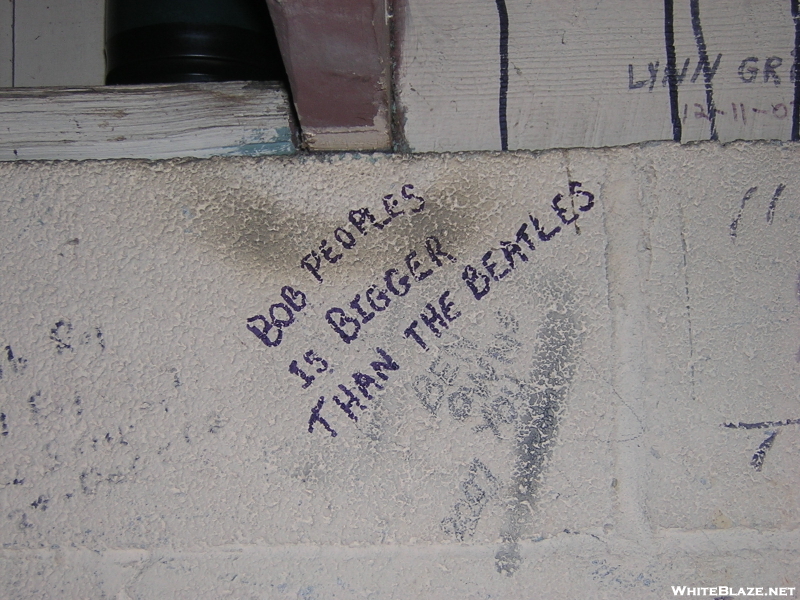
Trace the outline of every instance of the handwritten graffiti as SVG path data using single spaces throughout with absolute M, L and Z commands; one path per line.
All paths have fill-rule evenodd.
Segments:
M 396 371 L 400 369 L 400 365 L 385 351 L 380 348 L 374 348 L 381 360 L 373 361 L 369 365 L 376 377 L 358 370 L 351 375 L 356 391 L 343 384 L 337 385 L 342 395 L 333 395 L 331 400 L 354 422 L 358 422 L 358 415 L 352 410 L 354 406 L 362 411 L 369 408 L 356 393 L 360 394 L 364 400 L 374 400 L 368 387 L 373 386 L 376 390 L 383 390 L 384 386 L 377 380 L 387 381 L 389 377 L 384 371 Z M 308 422 L 308 432 L 313 433 L 314 425 L 318 423 L 334 437 L 338 435 L 326 419 L 320 415 L 326 400 L 324 396 L 320 396 L 315 406 L 311 411 L 311 415 Z
M 777 70 L 783 65 L 784 59 L 775 55 L 764 60 L 763 67 L 763 83 L 768 83 L 772 82 L 775 86 L 780 86 L 782 82 L 781 76 Z M 745 83 L 755 83 L 759 78 L 759 58 L 751 56 L 742 60 L 738 68 L 738 74 L 741 81 Z M 788 63 L 792 65 L 788 71 L 790 83 L 794 83 L 796 75 L 792 60 Z
M 740 223 L 747 204 L 758 190 L 758 186 L 753 186 L 747 190 L 742 199 L 737 213 L 729 227 L 731 240 L 735 243 L 739 233 Z M 785 184 L 781 183 L 776 188 L 768 204 L 766 211 L 766 222 L 770 225 L 773 223 L 775 212 L 780 198 L 785 189 Z
M 316 250 L 312 250 L 301 259 L 300 267 L 312 275 L 318 283 L 323 283 L 322 271 L 326 263 L 331 265 L 335 264 L 344 256 L 344 252 L 355 248 L 359 237 L 367 236 L 370 231 L 380 231 L 389 225 L 394 219 L 404 215 L 411 215 L 421 212 L 426 204 L 424 198 L 414 193 L 414 186 L 410 184 L 404 184 L 399 195 L 389 194 L 382 198 L 382 209 L 387 216 L 383 218 L 375 217 L 369 208 L 362 208 L 350 211 L 348 215 L 348 225 L 337 227 L 332 234 L 337 246 L 332 245 L 327 238 L 321 240 Z
M 0 359 L 0 379 L 2 379 L 12 374 L 20 374 L 27 368 L 27 360 L 20 356 L 16 356 L 11 346 L 7 345 L 4 349 L 3 355 Z
M 739 80 L 744 83 L 753 84 L 769 84 L 778 87 L 787 83 L 794 84 L 796 76 L 794 66 L 794 59 L 786 60 L 779 56 L 770 56 L 762 60 L 754 56 L 749 56 L 740 61 L 736 70 Z M 675 85 L 679 86 L 685 83 L 687 76 L 692 73 L 688 81 L 693 84 L 702 76 L 711 81 L 717 73 L 723 58 L 723 53 L 718 53 L 712 64 L 709 57 L 697 59 L 694 69 L 690 69 L 693 63 L 693 58 L 686 58 L 679 68 L 676 63 L 675 76 Z M 628 89 L 646 89 L 651 93 L 657 85 L 661 64 L 659 60 L 655 60 L 642 67 L 628 64 Z M 665 64 L 660 87 L 667 87 L 669 83 L 669 78 Z
M 380 283 L 371 285 L 363 294 L 356 294 L 349 304 L 352 311 L 348 312 L 339 307 L 332 307 L 326 313 L 326 321 L 345 343 L 349 344 L 357 338 L 363 326 L 374 318 L 377 314 L 385 311 L 392 304 L 393 298 L 404 297 L 412 287 L 412 281 L 421 282 L 434 273 L 434 267 L 441 267 L 448 263 L 456 262 L 456 258 L 443 249 L 438 239 L 431 235 L 424 244 L 429 262 L 414 250 L 405 256 L 404 265 L 408 275 L 395 268 L 388 269 L 384 274 L 383 280 L 384 288 Z
M 102 331 L 98 328 L 76 333 L 71 322 L 61 318 L 50 331 L 50 339 L 55 343 L 58 354 L 62 354 L 66 352 L 74 352 L 78 346 L 87 346 L 93 344 L 97 344 L 101 350 L 105 350 L 105 343 Z
M 537 320 L 539 325 L 534 329 L 521 328 L 518 318 L 507 312 L 495 312 L 495 324 L 485 324 L 480 341 L 460 334 L 454 341 L 443 344 L 425 372 L 415 377 L 411 386 L 420 404 L 438 419 L 449 419 L 454 426 L 469 427 L 475 433 L 512 443 L 517 453 L 509 483 L 503 486 L 478 458 L 471 463 L 469 477 L 461 483 L 464 493 L 441 523 L 443 530 L 460 541 L 473 536 L 484 508 L 503 490 L 502 504 L 507 507 L 505 522 L 499 534 L 503 542 L 495 557 L 497 570 L 510 575 L 517 569 L 521 560 L 517 546 L 532 507 L 536 502 L 542 475 L 557 438 L 559 419 L 576 367 L 576 354 L 580 344 L 580 320 L 576 313 L 571 295 L 543 282 L 538 291 L 547 310 Z
M 764 115 L 770 118 L 781 120 L 785 119 L 791 116 L 791 111 L 790 107 L 794 105 L 794 101 L 790 101 L 788 104 L 782 103 L 770 104 L 768 109 L 748 106 L 743 103 L 738 103 L 732 102 L 730 111 L 720 109 L 715 107 L 714 116 L 721 116 L 732 117 L 734 122 L 739 122 L 743 125 L 746 125 L 759 115 Z M 711 120 L 711 117 L 706 107 L 696 102 L 691 109 L 688 104 L 685 103 L 683 109 L 683 123 L 688 119 L 690 109 L 694 118 L 700 120 Z
M 767 436 L 761 444 L 757 448 L 750 461 L 750 465 L 757 471 L 762 471 L 767 453 L 772 447 L 778 434 L 780 428 L 792 425 L 800 425 L 800 419 L 787 419 L 783 421 L 771 421 L 751 423 L 727 423 L 723 424 L 724 427 L 732 429 L 743 429 L 747 430 L 754 429 L 768 429 Z
M 295 322 L 295 313 L 299 313 L 307 306 L 306 297 L 304 293 L 289 286 L 283 286 L 281 296 L 284 301 L 272 304 L 267 313 L 269 317 L 259 314 L 247 319 L 247 329 L 262 341 L 267 347 L 276 347 L 283 341 L 283 331 Z M 261 322 L 260 326 L 250 324 Z
M 303 359 L 309 366 L 313 366 L 317 363 L 319 363 L 315 370 L 318 375 L 327 371 L 329 366 L 328 362 L 320 356 L 312 349 L 308 351 L 303 355 Z M 307 374 L 304 370 L 299 367 L 297 360 L 292 360 L 289 366 L 289 372 L 301 378 L 304 382 L 302 386 L 303 389 L 310 387 L 316 378 L 314 375 Z
M 501 330 L 492 335 L 487 345 L 482 350 L 479 344 L 463 337 L 442 346 L 441 352 L 433 361 L 425 372 L 414 379 L 412 386 L 420 403 L 434 415 L 438 415 L 440 407 L 444 406 L 451 417 L 457 422 L 463 422 L 473 416 L 481 418 L 483 422 L 473 426 L 475 432 L 490 430 L 497 437 L 502 439 L 512 436 L 505 426 L 514 424 L 524 411 L 525 402 L 521 394 L 521 379 L 513 373 L 503 373 L 501 367 L 515 364 L 527 344 L 514 336 L 517 326 L 516 319 L 510 315 L 504 315 L 505 320 Z
M 468 476 L 460 485 L 463 497 L 457 501 L 452 510 L 452 514 L 442 520 L 441 525 L 443 530 L 447 533 L 454 536 L 460 541 L 473 536 L 482 512 L 491 499 L 496 495 L 500 485 L 497 479 L 491 472 L 486 465 L 476 458 L 470 463 Z
M 481 300 L 515 269 L 528 262 L 538 244 L 550 242 L 568 226 L 580 233 L 578 220 L 595 206 L 595 194 L 584 189 L 581 182 L 569 181 L 566 192 L 555 194 L 547 207 L 552 211 L 549 224 L 532 214 L 515 228 L 515 234 L 482 254 L 479 262 L 464 266 L 461 275 L 465 288 L 438 291 L 430 296 L 418 312 L 418 317 L 401 329 L 404 337 L 426 352 L 430 347 L 431 335 L 440 338 L 465 311 L 464 292 L 470 293 L 473 301 Z M 373 283 L 341 305 L 329 308 L 325 313 L 325 320 L 342 341 L 349 344 L 356 340 L 367 325 L 393 306 L 399 306 L 397 299 L 406 296 L 415 284 L 458 261 L 435 236 L 429 235 L 421 246 L 406 255 L 401 265 L 387 269 L 380 281 Z M 445 398 L 433 397 L 438 382 L 416 380 L 413 385 L 422 396 L 422 403 L 435 413 L 444 401 L 455 421 L 466 421 L 478 411 L 483 422 L 475 426 L 475 432 L 488 431 L 502 438 L 502 429 L 526 418 L 511 384 L 499 394 L 487 396 L 486 382 L 491 380 L 493 370 L 482 357 L 477 363 L 483 372 L 470 373 L 467 382 L 448 390 Z M 367 410 L 375 392 L 384 390 L 390 372 L 400 370 L 400 365 L 389 351 L 375 347 L 379 360 L 369 362 L 369 368 L 351 373 L 352 382 L 340 383 L 333 392 L 317 396 L 311 409 L 307 427 L 309 434 L 322 427 L 332 437 L 339 435 L 332 423 L 329 401 L 336 405 L 351 422 L 358 422 L 361 411 Z M 246 328 L 267 346 L 273 349 L 282 343 L 285 331 L 295 323 L 297 316 L 308 304 L 306 293 L 286 285 L 281 289 L 281 301 L 273 303 L 265 313 L 247 318 Z M 422 211 L 425 203 L 422 196 L 412 193 L 414 186 L 406 184 L 397 199 L 390 195 L 383 198 L 386 218 L 379 220 L 366 208 L 350 212 L 349 223 L 360 236 L 385 228 L 397 217 Z M 330 361 L 314 349 L 288 362 L 288 372 L 299 378 L 301 390 L 309 389 L 322 373 L 331 372 Z M 488 355 L 506 361 L 522 343 L 509 335 L 497 337 Z M 321 259 L 336 262 L 322 243 L 320 253 L 313 252 L 306 256 L 301 266 L 321 282 Z M 340 234 L 344 250 L 351 249 L 350 238 Z
M 436 337 L 441 337 L 443 330 L 449 329 L 449 324 L 456 320 L 462 313 L 454 309 L 454 302 L 450 301 L 450 291 L 445 291 L 439 296 L 438 303 L 439 311 L 432 303 L 428 302 L 425 306 L 424 311 L 419 314 L 419 318 Z M 403 332 L 405 337 L 412 339 L 424 350 L 429 349 L 417 329 L 419 322 L 414 319 L 409 326 Z
M 481 264 L 483 268 L 467 265 L 462 272 L 462 278 L 476 300 L 480 300 L 488 294 L 495 282 L 499 282 L 520 265 L 529 260 L 526 252 L 534 251 L 536 247 L 532 238 L 538 239 L 537 243 L 550 241 L 563 230 L 560 225 L 548 230 L 534 215 L 529 215 L 529 222 L 524 222 L 518 227 L 513 241 L 499 241 L 499 250 L 494 247 L 482 255 Z M 562 206 L 563 196 L 558 193 L 552 200 L 551 207 L 563 225 L 575 223 L 582 213 L 590 211 L 594 205 L 595 195 L 582 189 L 582 183 L 572 181 L 569 186 L 571 202 L 569 219 L 565 216 L 568 210 Z M 529 224 L 533 230 L 529 234 Z

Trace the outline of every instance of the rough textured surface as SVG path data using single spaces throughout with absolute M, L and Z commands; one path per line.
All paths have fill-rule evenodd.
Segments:
M 530 597 L 665 598 L 673 585 L 796 586 L 800 563 L 798 352 L 800 341 L 798 147 L 758 144 L 689 146 L 666 144 L 598 151 L 418 156 L 351 155 L 280 158 L 1 164 L 0 352 L 0 529 L 3 596 L 13 598 L 455 598 Z

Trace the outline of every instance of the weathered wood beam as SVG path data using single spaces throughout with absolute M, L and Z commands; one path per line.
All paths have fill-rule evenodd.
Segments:
M 287 91 L 278 84 L 256 82 L 227 82 L 221 83 L 148 85 L 144 86 L 111 86 L 88 88 L 24 88 L 0 89 L 0 160 L 41 160 L 132 158 L 160 159 L 184 156 L 201 157 L 224 155 L 263 155 L 292 153 L 296 149 L 292 140 L 290 108 Z
M 390 36 L 386 0 L 267 0 L 280 44 L 305 145 L 312 150 L 390 150 L 392 146 L 390 120 L 391 87 Z

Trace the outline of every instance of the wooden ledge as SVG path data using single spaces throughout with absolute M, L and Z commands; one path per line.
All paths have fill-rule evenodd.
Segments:
M 226 82 L 74 88 L 17 88 L 0 90 L 0 160 L 72 160 L 126 158 L 161 159 L 179 157 L 195 157 L 292 154 L 296 149 L 291 137 L 293 128 L 288 93 L 280 84 L 262 82 Z

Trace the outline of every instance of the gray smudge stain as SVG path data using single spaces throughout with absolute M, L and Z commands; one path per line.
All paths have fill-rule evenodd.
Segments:
M 575 315 L 571 309 L 569 299 L 562 293 L 562 298 L 552 303 L 538 332 L 539 348 L 534 358 L 530 377 L 523 390 L 528 402 L 518 421 L 516 437 L 517 457 L 511 489 L 510 505 L 505 526 L 501 532 L 503 543 L 495 555 L 495 564 L 498 572 L 513 575 L 519 567 L 522 559 L 519 552 L 518 543 L 525 525 L 528 521 L 535 502 L 546 460 L 550 455 L 555 444 L 558 427 L 558 419 L 575 372 L 575 356 L 580 343 L 579 326 Z
M 237 192 L 222 198 L 214 198 L 207 206 L 197 207 L 193 227 L 200 235 L 200 240 L 239 265 L 251 268 L 258 272 L 265 269 L 285 272 L 297 266 L 302 248 L 292 219 L 270 200 L 257 196 L 248 198 Z
M 332 165 L 344 181 L 366 181 L 363 185 L 344 191 L 332 184 L 330 190 L 313 187 L 333 171 L 304 164 L 299 160 L 282 160 L 280 178 L 274 184 L 278 190 L 284 181 L 308 181 L 308 185 L 294 185 L 294 196 L 305 199 L 293 205 L 286 194 L 272 194 L 269 183 L 257 178 L 246 180 L 221 178 L 211 181 L 197 181 L 197 190 L 180 199 L 185 218 L 187 210 L 191 216 L 191 232 L 197 235 L 197 241 L 248 272 L 280 274 L 283 280 L 290 272 L 300 281 L 307 281 L 307 289 L 317 288 L 317 283 L 300 265 L 301 259 L 312 251 L 320 252 L 320 241 L 325 240 L 341 258 L 334 264 L 325 263 L 325 283 L 336 283 L 354 277 L 371 277 L 376 269 L 392 266 L 413 250 L 419 252 L 419 244 L 432 234 L 452 256 L 458 256 L 475 238 L 484 234 L 486 215 L 495 213 L 496 203 L 474 179 L 470 162 L 454 164 L 430 185 L 423 186 L 414 174 L 415 168 L 403 168 L 409 159 L 384 158 L 370 170 L 345 163 Z M 399 198 L 403 184 L 415 185 L 414 191 L 426 200 L 424 210 L 415 214 L 407 212 L 396 217 L 382 230 L 367 224 L 363 235 L 348 220 L 349 211 L 365 208 L 379 221 L 387 217 L 382 203 L 384 194 L 392 193 Z M 354 236 L 356 244 L 352 250 L 343 249 L 333 236 L 336 228 L 343 228 Z M 387 179 L 386 174 L 396 161 L 400 168 Z M 353 173 L 360 173 L 362 177 L 352 178 Z M 309 168 L 317 177 L 309 177 Z

